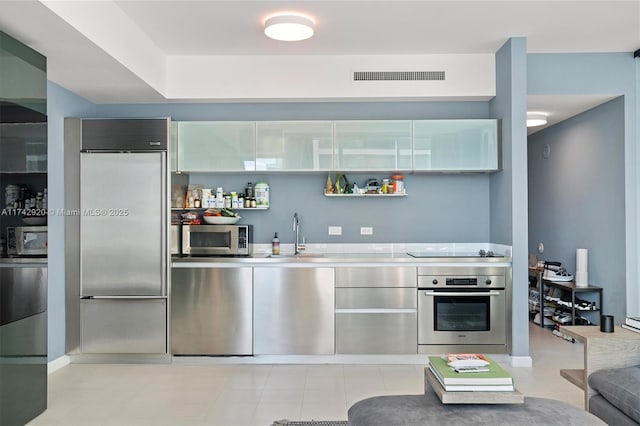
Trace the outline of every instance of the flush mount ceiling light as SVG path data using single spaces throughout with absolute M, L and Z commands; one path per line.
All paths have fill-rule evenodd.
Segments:
M 547 117 L 545 114 L 539 113 L 527 113 L 527 119 L 526 123 L 527 127 L 534 127 L 543 125 L 547 124 Z
M 314 32 L 314 21 L 308 16 L 302 14 L 292 13 L 283 13 L 281 14 L 273 15 L 266 19 L 264 33 L 269 37 L 276 40 L 285 41 L 299 41 L 307 39 L 313 36 Z

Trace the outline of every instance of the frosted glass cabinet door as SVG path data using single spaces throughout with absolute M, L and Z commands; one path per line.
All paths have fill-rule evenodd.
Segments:
M 178 172 L 177 155 L 177 151 L 178 147 L 177 143 L 178 123 L 173 121 L 172 121 L 170 126 L 169 147 L 169 167 L 171 172 Z
M 332 170 L 332 141 L 333 123 L 329 121 L 278 121 L 276 122 L 257 122 L 256 127 L 257 136 L 256 149 L 256 170 L 291 171 L 321 171 Z
M 426 120 L 414 121 L 414 170 L 419 171 L 495 171 L 499 170 L 498 153 L 499 144 L 498 133 L 498 119 L 481 119 L 459 120 Z
M 388 170 L 399 171 L 412 169 L 412 133 L 411 121 L 389 120 L 368 120 L 366 121 L 335 121 L 335 139 L 334 143 L 335 157 L 335 169 L 340 171 L 361 170 Z
M 47 122 L 43 123 L 2 123 L 0 126 L 0 172 L 47 172 Z
M 251 171 L 255 170 L 255 122 L 197 122 L 178 122 L 178 171 Z

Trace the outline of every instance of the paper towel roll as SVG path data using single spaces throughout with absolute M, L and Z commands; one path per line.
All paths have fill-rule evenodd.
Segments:
M 588 272 L 582 271 L 577 271 L 575 277 L 576 287 L 588 287 Z
M 576 249 L 576 273 L 575 277 L 576 281 L 576 286 L 583 287 L 588 286 L 588 249 Z
M 576 252 L 576 271 L 582 271 L 587 272 L 588 270 L 588 250 L 586 249 L 577 249 Z

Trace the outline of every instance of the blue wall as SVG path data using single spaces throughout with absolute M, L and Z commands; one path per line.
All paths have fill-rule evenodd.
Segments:
M 623 105 L 624 173 L 624 185 L 611 189 L 624 197 L 624 218 L 625 240 L 624 265 L 626 288 L 626 294 L 623 300 L 617 299 L 616 303 L 622 306 L 626 305 L 626 314 L 631 315 L 640 315 L 640 287 L 637 278 L 640 274 L 640 263 L 638 259 L 639 229 L 638 225 L 640 213 L 638 192 L 640 188 L 639 180 L 640 158 L 638 154 L 640 139 L 638 108 L 640 92 L 640 82 L 638 76 L 638 60 L 634 59 L 631 51 L 622 53 L 578 54 L 528 54 L 528 94 L 535 95 L 590 94 L 620 96 Z M 559 223 L 567 212 L 553 206 L 547 206 L 551 219 Z M 616 249 L 612 246 L 610 250 L 602 250 L 605 263 L 618 262 L 611 258 Z M 569 258 L 575 255 L 575 246 L 570 252 L 563 255 Z M 598 172 L 604 174 L 608 173 L 607 167 L 599 167 Z M 610 137 L 604 136 L 600 143 L 608 144 Z M 579 184 L 575 190 L 588 190 Z
M 95 108 L 93 104 L 52 82 L 47 83 L 48 139 L 48 181 L 49 209 L 64 209 L 64 118 L 70 116 L 87 116 L 95 113 Z M 48 298 L 48 357 L 50 361 L 65 355 L 65 317 L 64 224 L 64 216 L 52 216 L 48 217 L 48 235 L 49 239 L 48 260 L 48 283 L 49 287 Z
M 496 98 L 490 102 L 492 116 L 502 119 L 502 128 L 503 142 L 502 151 L 503 173 L 491 175 L 490 212 L 491 229 L 490 241 L 512 246 L 512 271 L 513 275 L 512 296 L 512 356 L 529 356 L 529 348 L 527 286 L 528 275 L 527 254 L 527 241 L 526 154 L 526 91 L 527 59 L 525 38 L 512 38 L 496 53 Z
M 621 97 L 530 136 L 528 149 L 529 169 L 529 251 L 536 254 L 539 241 L 544 243 L 545 249 L 542 259 L 562 262 L 571 272 L 575 272 L 575 249 L 586 247 L 589 251 L 589 282 L 604 288 L 604 313 L 613 315 L 620 321 L 625 315 L 626 288 L 625 283 L 625 208 L 624 190 L 625 184 L 624 161 L 624 101 Z M 550 156 L 546 160 L 543 156 L 543 149 L 547 144 L 550 148 Z M 588 315 L 591 320 L 598 319 Z

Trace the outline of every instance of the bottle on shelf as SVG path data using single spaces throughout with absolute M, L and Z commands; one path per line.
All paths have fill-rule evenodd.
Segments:
M 325 186 L 325 194 L 328 194 L 333 193 L 333 183 L 332 183 L 330 175 L 329 176 L 328 174 L 327 179 Z
M 252 198 L 254 195 L 254 188 L 251 182 L 248 182 L 247 186 L 245 188 L 245 198 L 248 199 Z
M 218 208 L 223 208 L 224 206 L 224 196 L 223 189 L 222 187 L 218 187 L 216 188 L 215 207 Z
M 279 255 L 280 253 L 280 241 L 278 237 L 278 233 L 276 232 L 273 239 L 272 240 L 272 254 L 275 255 Z
M 265 182 L 257 182 L 254 188 L 254 197 L 256 200 L 256 206 L 258 207 L 269 208 L 269 185 Z
M 393 193 L 404 193 L 404 185 L 403 176 L 398 174 L 399 175 L 395 175 L 391 176 L 392 183 Z

